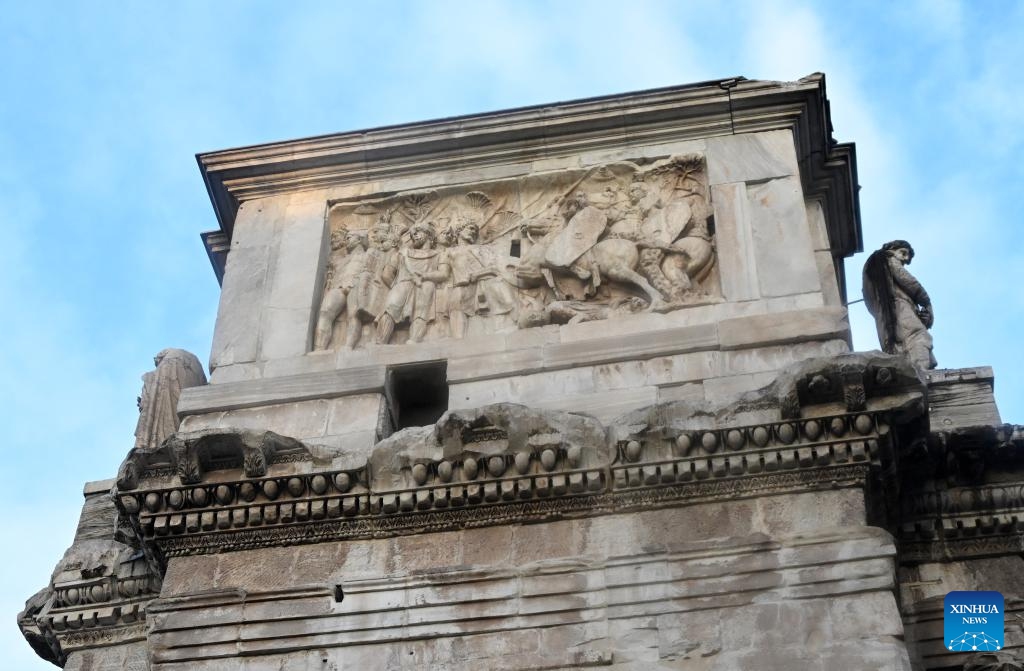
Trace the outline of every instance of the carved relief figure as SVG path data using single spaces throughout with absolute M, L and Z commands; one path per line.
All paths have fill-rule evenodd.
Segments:
M 625 313 L 615 305 L 664 312 L 707 299 L 716 292 L 714 239 L 703 155 L 692 154 L 639 162 L 619 161 L 589 168 L 536 174 L 488 183 L 470 191 L 456 186 L 331 203 L 328 214 L 333 231 L 366 229 L 369 219 L 382 213 L 365 249 L 352 240 L 333 246 L 329 280 L 320 309 L 314 345 L 318 350 L 330 346 L 334 321 L 348 312 L 346 347 L 357 347 L 366 324 L 375 323 L 377 344 L 404 340 L 394 332 L 408 323 L 409 342 L 496 332 L 541 321 L 563 320 L 564 307 L 583 300 L 594 305 L 574 308 L 572 314 L 612 316 Z M 545 308 L 556 301 L 565 304 L 552 312 Z
M 934 320 L 930 298 L 924 288 L 905 267 L 911 263 L 914 253 L 910 244 L 902 240 L 896 240 L 887 243 L 879 250 L 872 253 L 865 264 L 863 274 L 863 291 L 866 306 L 875 319 L 880 342 L 883 350 L 891 354 L 906 354 L 915 367 L 923 370 L 934 369 L 937 364 L 932 351 L 933 345 L 932 338 L 928 331 Z
M 642 299 L 633 296 L 621 299 L 616 299 L 607 305 L 583 301 L 570 300 L 566 301 L 555 301 L 541 308 L 525 309 L 520 317 L 519 324 L 521 328 L 526 328 L 554 324 L 572 324 L 605 319 L 621 315 L 636 313 L 641 311 L 647 306 Z
M 394 273 L 395 280 L 388 294 L 383 313 L 377 319 L 377 343 L 389 343 L 396 325 L 408 320 L 410 324 L 409 342 L 421 342 L 426 334 L 428 325 L 434 321 L 436 316 L 435 295 L 437 283 L 443 283 L 448 279 L 450 271 L 446 253 L 435 248 L 436 232 L 430 224 L 416 223 L 409 230 L 410 247 L 403 248 L 393 260 L 386 274 Z
M 369 239 L 370 245 L 359 264 L 353 286 L 348 295 L 348 321 L 345 347 L 350 350 L 356 347 L 361 337 L 364 324 L 373 323 L 382 314 L 389 289 L 394 279 L 393 269 L 398 255 L 395 238 L 392 233 L 390 225 L 385 221 L 380 221 L 370 232 Z
M 476 315 L 500 315 L 512 313 L 516 303 L 512 284 L 506 279 L 503 266 L 491 249 L 479 244 L 479 226 L 470 220 L 457 229 L 457 244 L 448 250 L 448 259 L 451 271 L 451 287 L 447 303 L 452 337 L 461 338 L 466 335 L 469 317 Z
M 137 401 L 140 413 L 135 433 L 135 448 L 145 449 L 157 447 L 178 429 L 180 423 L 177 413 L 178 400 L 183 389 L 206 384 L 207 380 L 202 365 L 194 355 L 184 350 L 169 348 L 161 351 L 154 357 L 155 369 L 143 375 L 143 390 Z
M 346 307 L 347 298 L 355 284 L 365 262 L 367 242 L 363 235 L 342 230 L 332 236 L 332 262 L 328 272 L 324 297 L 322 301 L 315 333 L 314 350 L 324 350 L 330 345 L 334 324 Z M 339 240 L 345 251 L 344 256 L 338 256 L 338 251 L 335 245 Z

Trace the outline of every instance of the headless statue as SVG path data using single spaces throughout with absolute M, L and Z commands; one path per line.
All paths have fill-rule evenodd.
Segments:
M 163 441 L 177 430 L 180 423 L 177 413 L 177 405 L 182 390 L 189 387 L 203 385 L 207 383 L 203 367 L 196 356 L 185 350 L 171 348 L 163 350 L 154 357 L 155 369 L 143 375 L 143 389 L 138 401 L 140 414 L 135 433 L 135 448 L 157 448 Z

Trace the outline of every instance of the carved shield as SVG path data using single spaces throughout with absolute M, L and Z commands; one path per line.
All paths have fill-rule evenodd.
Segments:
M 605 230 L 607 222 L 607 217 L 602 211 L 592 206 L 587 206 L 571 218 L 565 228 L 546 241 L 547 249 L 544 261 L 555 267 L 568 267 L 594 245 Z
M 662 240 L 667 244 L 671 243 L 679 237 L 684 231 L 691 220 L 692 216 L 692 212 L 688 203 L 684 201 L 678 201 L 669 204 L 664 208 L 663 223 L 663 230 L 661 234 Z

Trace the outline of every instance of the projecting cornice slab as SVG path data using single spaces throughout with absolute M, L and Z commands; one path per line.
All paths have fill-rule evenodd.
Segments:
M 741 77 L 666 88 L 288 141 L 199 154 L 197 158 L 221 229 L 202 235 L 218 277 L 222 272 L 238 207 L 244 201 L 280 194 L 425 173 L 491 166 L 568 155 L 605 148 L 642 145 L 726 135 L 784 129 L 793 131 L 805 192 L 821 200 L 825 212 L 833 255 L 842 258 L 862 250 L 854 145 L 834 142 L 823 74 L 814 74 L 792 83 L 747 80 Z

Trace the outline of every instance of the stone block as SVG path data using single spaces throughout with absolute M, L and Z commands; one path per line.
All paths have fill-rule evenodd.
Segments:
M 210 587 L 210 578 L 216 574 L 218 559 L 216 555 L 196 555 L 188 557 L 175 558 L 168 561 L 167 568 L 162 584 L 161 593 L 164 598 L 180 596 L 207 591 Z
M 680 401 L 693 404 L 702 403 L 705 399 L 705 395 L 704 388 L 702 383 L 685 383 L 685 384 L 662 386 L 658 387 L 658 403 L 673 402 Z
M 525 525 L 515 527 L 513 531 L 512 548 L 512 565 L 521 567 L 533 562 L 548 561 L 555 558 L 574 557 L 579 553 L 581 540 L 579 536 L 580 522 L 569 520 L 554 522 L 542 525 Z
M 566 345 L 577 342 L 621 336 L 627 337 L 662 329 L 669 325 L 669 317 L 695 309 L 695 307 L 666 314 L 642 313 L 624 315 L 608 320 L 597 320 L 560 326 L 559 340 Z
M 308 350 L 311 336 L 311 311 L 307 309 L 275 308 L 267 307 L 262 312 L 259 355 L 262 360 L 301 356 Z
M 511 566 L 514 532 L 512 526 L 493 527 L 466 529 L 463 533 L 463 562 L 466 566 L 495 568 Z
M 648 382 L 648 368 L 649 362 L 637 361 L 624 361 L 595 366 L 591 369 L 593 386 L 598 389 L 607 390 L 645 386 Z
M 554 369 L 584 365 L 592 365 L 620 360 L 644 358 L 712 349 L 718 349 L 718 336 L 716 324 L 705 324 L 643 333 L 616 336 L 577 342 L 565 342 L 544 347 L 545 368 Z
M 815 258 L 825 304 L 838 306 L 843 304 L 840 294 L 835 264 L 831 251 L 815 251 Z
M 509 401 L 513 400 L 512 378 L 501 378 L 449 384 L 449 390 L 448 409 L 464 409 L 473 408 L 504 401 Z
M 109 492 L 114 485 L 116 481 L 115 479 L 106 479 L 100 480 L 86 482 L 83 487 L 83 495 L 87 497 L 96 494 L 105 494 Z
M 448 360 L 447 371 L 447 378 L 451 382 L 478 380 L 537 371 L 544 369 L 544 359 L 543 350 L 539 348 L 522 349 L 463 357 L 453 357 Z
M 262 377 L 284 377 L 332 370 L 336 368 L 336 354 L 331 351 L 316 351 L 299 356 L 267 360 L 262 365 Z
M 511 350 L 526 348 L 541 347 L 545 345 L 560 342 L 561 327 L 557 324 L 539 327 L 516 330 L 504 335 L 504 349 Z
M 461 532 L 443 532 L 414 536 L 401 536 L 391 540 L 391 561 L 396 571 L 407 572 L 421 570 L 436 570 L 443 567 L 454 567 L 463 564 L 462 553 Z
M 641 146 L 634 142 L 612 149 L 603 149 L 585 152 L 578 154 L 579 164 L 586 167 L 624 160 L 635 160 L 639 158 L 649 158 L 653 159 L 662 158 L 674 155 L 681 155 L 697 153 L 705 154 L 707 143 L 703 138 L 669 143 L 652 144 L 645 146 Z
M 329 434 L 303 441 L 316 453 L 331 458 L 331 468 L 354 469 L 364 465 L 378 439 L 378 432 L 374 430 L 365 430 L 339 434 Z
M 749 212 L 750 207 L 747 197 L 746 186 L 741 183 L 712 186 L 712 192 L 715 214 L 715 239 L 723 297 L 728 301 L 748 301 L 760 297 L 757 281 L 757 264 L 755 259 Z
M 798 310 L 724 320 L 717 325 L 722 350 L 803 342 L 814 340 L 849 339 L 849 326 L 846 309 L 842 307 L 829 306 L 815 309 Z
M 383 394 L 362 394 L 347 396 L 326 401 L 329 410 L 326 431 L 327 435 L 343 434 L 376 430 L 379 416 L 384 399 Z
M 178 407 L 179 415 L 197 414 L 287 402 L 338 397 L 346 395 L 383 392 L 386 369 L 381 364 L 340 371 L 336 370 L 319 373 L 194 387 L 183 390 Z
M 829 242 L 825 215 L 819 200 L 812 199 L 805 202 L 807 219 L 809 226 L 813 248 L 816 251 L 829 251 L 831 247 Z
M 313 400 L 293 403 L 269 405 L 253 408 L 245 408 L 228 411 L 221 415 L 218 423 L 220 428 L 230 427 L 234 428 L 272 431 L 281 435 L 303 440 L 320 437 L 326 434 L 329 413 L 333 412 L 331 400 Z
M 224 412 L 213 412 L 204 414 L 188 415 L 182 419 L 179 428 L 180 431 L 187 432 L 219 428 L 224 426 L 223 420 Z
M 766 296 L 781 296 L 821 290 L 812 246 L 800 181 L 798 177 L 789 177 L 747 186 L 748 211 L 760 294 Z
M 511 390 L 516 402 L 528 404 L 535 400 L 543 400 L 573 395 L 588 394 L 602 387 L 596 384 L 594 368 L 587 366 L 550 372 L 543 372 L 511 378 Z
M 755 373 L 722 377 L 707 380 L 703 383 L 706 400 L 714 404 L 725 404 L 744 393 L 762 388 L 772 383 L 776 377 L 774 373 Z
M 234 382 L 259 379 L 262 375 L 262 366 L 255 363 L 244 363 L 242 364 L 234 364 L 221 366 L 214 369 L 210 377 L 210 384 L 218 384 L 228 382 Z
M 989 374 L 985 377 L 968 375 L 960 377 L 950 375 L 948 371 L 932 372 L 929 386 L 929 403 L 931 410 L 931 424 L 933 430 L 947 431 L 974 426 L 993 426 L 1001 424 L 1001 418 L 993 394 L 993 381 L 991 369 L 987 369 Z
M 270 246 L 235 249 L 228 254 L 210 357 L 210 370 L 216 370 L 219 366 L 255 361 L 258 353 L 258 344 L 262 312 L 266 299 L 268 270 L 270 262 Z
M 231 241 L 232 252 L 236 249 L 242 249 L 272 245 L 278 237 L 286 206 L 289 199 L 288 196 L 275 196 L 266 198 L 245 201 L 240 204 L 233 227 Z
M 719 375 L 719 361 L 722 353 L 715 351 L 706 351 L 662 357 L 656 357 L 645 362 L 646 375 L 645 380 L 646 384 L 658 386 L 675 385 L 685 382 L 698 381 Z
M 706 139 L 709 183 L 713 185 L 736 182 L 753 182 L 785 176 L 800 176 L 792 134 L 790 130 L 776 130 L 766 132 L 735 134 Z
M 711 660 L 722 648 L 722 640 L 723 618 L 727 624 L 724 628 L 728 630 L 732 627 L 731 619 L 734 609 L 723 609 L 719 611 L 712 610 L 689 613 L 668 613 L 656 617 L 656 626 L 658 654 L 661 659 L 680 659 L 690 663 L 687 668 L 704 660 Z
M 720 374 L 725 376 L 765 372 L 779 371 L 797 362 L 816 357 L 826 357 L 847 353 L 850 349 L 844 340 L 827 340 L 819 342 L 801 343 L 790 345 L 733 350 L 720 353 Z
M 640 388 L 615 390 L 576 395 L 572 395 L 531 402 L 530 405 L 535 408 L 578 412 L 590 415 L 607 424 L 616 418 L 632 410 L 654 404 L 657 400 L 657 387 L 642 387 Z

